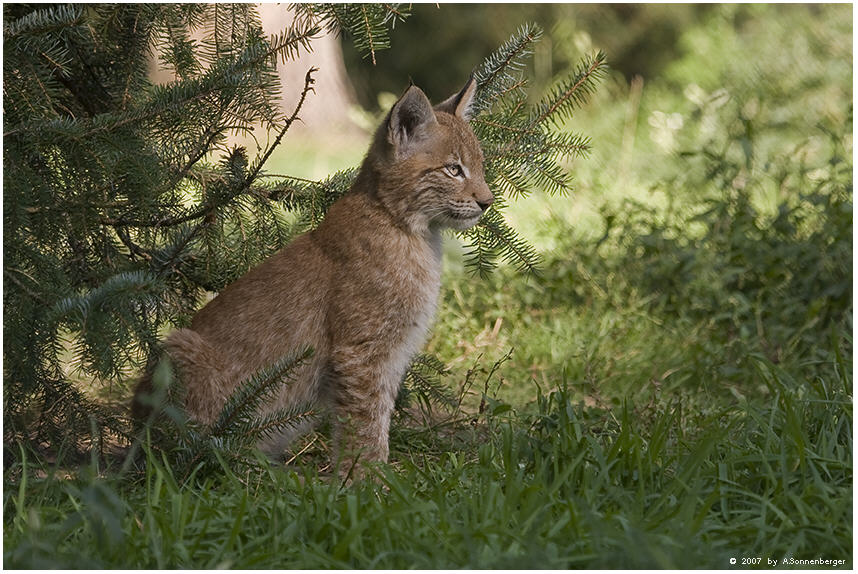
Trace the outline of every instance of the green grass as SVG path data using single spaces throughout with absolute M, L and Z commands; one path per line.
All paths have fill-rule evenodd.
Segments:
M 425 419 L 416 404 L 396 418 L 391 432 L 391 463 L 377 469 L 378 480 L 343 486 L 330 478 L 326 432 L 317 435 L 293 467 L 266 464 L 199 469 L 191 478 L 171 451 L 143 447 L 145 463 L 120 471 L 98 457 L 76 469 L 59 469 L 27 452 L 8 452 L 4 472 L 4 568 L 708 568 L 789 567 L 852 568 L 853 409 L 852 404 L 851 68 L 828 64 L 828 53 L 851 52 L 851 7 L 830 7 L 818 14 L 796 9 L 724 6 L 682 40 L 693 48 L 637 96 L 622 79 L 608 82 L 579 120 L 596 145 L 592 156 L 571 166 L 578 189 L 569 199 L 536 195 L 510 206 L 508 218 L 545 258 L 540 276 L 525 277 L 504 266 L 484 281 L 466 273 L 457 239 L 448 239 L 441 308 L 427 351 L 445 360 L 450 372 L 443 378 L 463 404 Z M 271 171 L 315 178 L 359 163 L 364 143 L 296 140 L 284 146 Z M 670 147 L 658 112 L 683 116 Z M 723 86 L 730 95 L 701 102 L 692 84 L 710 96 Z M 736 9 L 760 16 L 731 20 Z M 843 560 L 833 565 L 799 561 Z
M 221 477 L 179 485 L 170 468 L 154 458 L 138 483 L 117 478 L 64 480 L 55 477 L 36 479 L 22 468 L 20 485 L 4 493 L 5 568 L 559 568 L 728 568 L 730 558 L 842 559 L 851 568 L 851 406 L 847 364 L 830 365 L 841 377 L 804 386 L 762 359 L 758 364 L 760 380 L 771 387 L 774 399 L 763 406 L 739 399 L 731 405 L 690 408 L 680 400 L 624 405 L 611 411 L 581 405 L 565 389 L 539 395 L 535 410 L 527 414 L 514 411 L 483 417 L 459 438 L 459 448 L 437 456 L 399 442 L 392 467 L 380 469 L 378 482 L 343 487 L 318 477 L 312 469 L 289 471 L 273 466 L 239 476 L 226 469 Z

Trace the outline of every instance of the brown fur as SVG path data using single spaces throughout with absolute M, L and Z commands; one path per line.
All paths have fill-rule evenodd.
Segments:
M 476 83 L 472 78 L 461 92 L 432 109 L 424 93 L 412 85 L 399 100 L 377 132 L 351 190 L 332 205 L 320 227 L 302 236 L 226 288 L 194 316 L 190 328 L 173 331 L 164 345 L 186 388 L 186 409 L 193 418 L 210 425 L 240 380 L 307 344 L 316 352 L 269 408 L 273 409 L 305 403 L 321 403 L 334 414 L 335 440 L 346 470 L 358 455 L 362 461 L 386 461 L 388 454 L 388 427 L 398 388 L 411 359 L 423 343 L 436 307 L 441 271 L 441 230 L 446 227 L 462 229 L 472 226 L 493 199 L 484 179 L 482 151 L 467 122 Z M 294 437 L 285 435 L 269 439 L 261 447 L 276 454 Z M 145 377 L 137 392 L 148 391 Z

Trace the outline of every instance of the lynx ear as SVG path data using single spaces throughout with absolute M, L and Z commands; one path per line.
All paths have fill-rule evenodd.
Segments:
M 421 135 L 420 128 L 433 124 L 437 122 L 434 112 L 426 95 L 418 87 L 411 85 L 396 103 L 391 110 L 388 122 L 388 139 L 398 150 L 406 147 Z
M 472 106 L 476 92 L 477 83 L 473 73 L 462 90 L 436 106 L 435 110 L 446 112 L 457 116 L 466 121 L 470 121 L 472 114 Z

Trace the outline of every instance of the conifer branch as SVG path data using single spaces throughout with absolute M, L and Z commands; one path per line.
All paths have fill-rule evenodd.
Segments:
M 83 17 L 83 11 L 80 5 L 66 4 L 38 9 L 13 21 L 5 21 L 3 30 L 4 42 L 21 37 L 44 36 L 81 24 Z
M 246 178 L 242 187 L 233 191 L 229 199 L 234 198 L 247 191 L 259 174 L 264 165 L 296 119 L 302 107 L 309 92 L 314 91 L 313 86 L 315 81 L 311 74 L 319 70 L 315 68 L 310 68 L 305 76 L 305 84 L 297 105 L 279 133 L 274 142 L 256 162 Z M 141 227 L 172 227 L 208 216 L 218 206 L 214 205 L 204 205 L 195 210 L 180 216 L 147 221 L 121 218 L 102 218 L 100 223 L 116 227 L 120 226 Z M 188 162 L 179 173 L 183 178 L 193 165 L 202 158 L 203 153 L 207 152 L 211 141 L 218 134 L 210 132 L 208 143 L 199 146 L 196 155 L 189 158 Z
M 326 28 L 329 32 L 346 33 L 350 36 L 356 49 L 365 56 L 371 57 L 374 66 L 376 62 L 376 52 L 389 48 L 390 42 L 387 27 L 393 27 L 397 21 L 403 20 L 409 16 L 409 11 L 398 4 L 321 4 L 307 3 L 305 4 L 294 4 L 290 6 L 296 13 L 299 20 L 305 23 L 318 23 Z
M 256 178 L 265 163 L 279 144 L 293 123 L 298 117 L 300 111 L 309 92 L 315 92 L 313 87 L 315 80 L 312 76 L 313 73 L 318 71 L 318 68 L 312 67 L 306 72 L 304 86 L 298 102 L 292 113 L 285 123 L 272 145 L 268 147 L 265 153 L 257 162 L 245 180 L 245 187 L 249 187 Z
M 561 84 L 546 102 L 541 103 L 537 108 L 538 112 L 530 122 L 530 126 L 537 126 L 558 112 L 562 115 L 564 111 L 570 111 L 575 106 L 584 103 L 595 89 L 595 83 L 604 75 L 606 68 L 606 54 L 601 51 L 580 65 L 571 79 Z
M 366 4 L 360 6 L 361 14 L 363 17 L 362 21 L 368 40 L 369 49 L 373 65 L 376 65 L 375 50 L 372 27 L 371 26 L 367 15 Z
M 498 253 L 512 263 L 516 264 L 520 270 L 538 276 L 540 259 L 535 249 L 524 240 L 511 228 L 506 224 L 501 215 L 497 213 L 493 207 L 483 214 L 478 225 L 465 233 L 472 240 L 471 247 L 474 249 L 466 254 L 466 265 L 472 268 L 483 277 L 494 268 L 494 256 L 489 254 Z
M 262 439 L 267 438 L 273 434 L 298 428 L 306 422 L 316 420 L 318 414 L 315 408 L 288 408 L 278 410 L 261 418 L 255 419 L 240 429 L 230 433 L 230 436 L 234 436 L 246 444 L 251 445 Z
M 10 272 L 12 271 L 16 271 L 25 275 L 23 272 L 6 267 L 3 268 L 4 276 L 11 281 L 23 291 L 29 295 L 32 298 L 43 304 L 48 304 L 48 300 L 23 283 Z M 33 279 L 27 275 L 31 280 Z
M 152 256 L 141 247 L 133 242 L 128 233 L 122 226 L 113 226 L 118 236 L 122 242 L 129 250 L 130 255 L 133 257 L 135 255 L 147 260 L 151 260 Z
M 303 29 L 293 27 L 280 35 L 274 35 L 270 37 L 269 42 L 271 46 L 270 54 L 275 56 L 279 54 L 281 62 L 285 63 L 289 59 L 296 59 L 300 54 L 300 49 L 304 49 L 307 53 L 311 51 L 311 41 L 318 38 L 321 30 L 318 26 L 309 26 Z
M 434 404 L 440 405 L 444 407 L 451 407 L 455 405 L 456 401 L 450 389 L 443 383 L 442 378 L 450 373 L 445 364 L 433 355 L 420 354 L 413 361 L 405 377 L 405 388 L 408 393 L 415 394 L 424 406 L 428 409 Z
M 542 31 L 537 25 L 528 23 L 524 25 L 504 44 L 484 61 L 475 74 L 479 88 L 476 101 L 473 107 L 475 115 L 482 111 L 490 108 L 497 101 L 525 85 L 525 80 L 514 78 L 511 73 L 520 71 L 524 63 L 524 59 L 532 53 L 532 45 L 541 38 Z
M 297 354 L 285 358 L 271 366 L 261 370 L 246 381 L 242 382 L 234 393 L 230 396 L 211 429 L 211 435 L 216 436 L 228 432 L 235 423 L 243 418 L 254 417 L 257 409 L 266 398 L 270 398 L 276 391 L 278 386 L 283 383 L 283 379 L 293 372 L 313 354 L 311 349 L 307 348 Z

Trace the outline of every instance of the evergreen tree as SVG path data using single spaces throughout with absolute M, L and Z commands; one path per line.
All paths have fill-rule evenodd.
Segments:
M 253 5 L 160 5 L 152 4 L 27 6 L 6 4 L 4 12 L 4 443 L 19 441 L 45 445 L 57 451 L 99 440 L 103 432 L 125 434 L 124 413 L 106 408 L 73 383 L 78 376 L 99 383 L 128 385 L 146 361 L 156 355 L 162 329 L 185 325 L 207 292 L 216 292 L 322 219 L 328 206 L 348 189 L 355 171 L 347 170 L 318 183 L 266 174 L 265 163 L 299 115 L 305 99 L 313 96 L 313 68 L 307 71 L 301 97 L 294 110 L 278 110 L 277 61 L 288 66 L 325 29 L 344 31 L 368 59 L 388 45 L 385 30 L 408 15 L 396 5 L 300 5 L 294 23 L 280 34 L 265 38 Z M 522 69 L 540 30 L 526 25 L 477 69 L 479 114 L 473 123 L 486 152 L 487 179 L 499 198 L 478 227 L 463 234 L 471 246 L 468 264 L 481 275 L 494 268 L 498 256 L 532 272 L 538 267 L 536 253 L 501 218 L 505 201 L 539 188 L 563 193 L 571 186 L 559 160 L 587 152 L 587 138 L 558 133 L 553 124 L 585 101 L 605 67 L 602 53 L 588 60 L 535 107 L 526 105 Z M 229 133 L 249 133 L 257 123 L 276 135 L 255 158 L 225 142 Z M 153 53 L 176 75 L 167 85 L 153 85 L 147 76 L 148 54 Z M 431 387 L 444 366 L 423 358 L 411 380 Z M 242 436 L 252 436 L 241 416 Z M 225 426 L 220 435 L 233 436 Z

